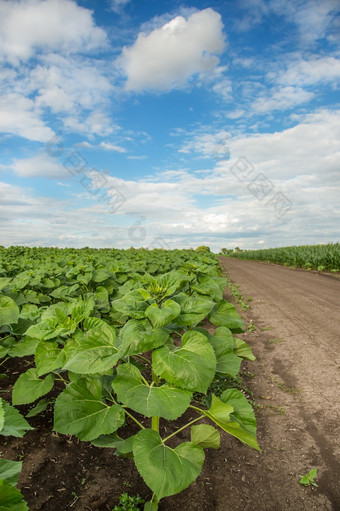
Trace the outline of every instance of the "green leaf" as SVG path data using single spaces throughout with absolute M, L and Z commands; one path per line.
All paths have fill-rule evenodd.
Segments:
M 10 336 L 11 337 L 3 338 L 5 339 L 0 339 L 0 358 L 2 358 L 6 356 L 11 350 L 11 349 L 17 342 L 15 338 Z
M 63 368 L 79 374 L 89 374 L 102 373 L 109 370 L 117 363 L 121 356 L 115 345 L 115 329 L 98 318 L 89 318 L 90 321 L 86 320 L 84 323 L 85 328 L 89 326 L 96 325 L 94 328 L 90 328 L 85 334 L 80 335 L 75 339 L 70 340 L 64 349 L 66 359 Z
M 12 279 L 7 277 L 0 277 L 0 291 L 1 291 L 10 283 Z
M 147 321 L 143 322 L 131 319 L 124 325 L 119 334 L 122 341 L 119 350 L 122 356 L 126 356 L 143 353 L 163 345 L 167 342 L 170 334 L 166 329 L 160 328 L 152 329 L 151 325 Z
M 9 325 L 17 322 L 19 317 L 19 309 L 17 305 L 12 298 L 1 294 L 0 299 L 0 326 L 5 325 Z
M 38 402 L 26 415 L 27 418 L 34 417 L 43 411 L 45 411 L 47 408 L 50 402 L 43 398 L 44 399 L 39 400 Z
M 164 327 L 172 321 L 181 313 L 181 309 L 180 305 L 172 300 L 168 300 L 162 305 L 161 309 L 155 302 L 146 309 L 145 314 L 149 319 L 154 327 Z
M 212 426 L 205 424 L 195 425 L 191 427 L 191 441 L 193 444 L 201 446 L 203 448 L 209 448 L 218 449 L 220 446 L 220 434 L 218 430 Z
M 122 440 L 118 435 L 115 431 L 114 433 L 106 435 L 101 435 L 97 438 L 91 441 L 92 445 L 96 446 L 97 447 L 107 448 L 111 448 L 115 449 L 121 444 Z
M 11 485 L 6 481 L 0 480 L 0 511 L 28 511 L 27 503 L 23 500 L 23 496 L 19 490 Z
M 139 370 L 131 364 L 122 364 L 117 367 L 117 376 L 113 382 L 112 386 L 119 400 L 130 408 L 148 417 L 157 416 L 162 417 L 168 420 L 174 420 L 184 413 L 190 404 L 191 396 L 190 392 L 168 385 L 162 385 L 159 387 L 153 385 L 149 386 L 142 383 L 141 374 Z
M 253 409 L 252 407 L 242 392 L 236 389 L 228 389 L 222 393 L 220 400 L 232 406 L 233 410 L 230 415 L 230 421 L 223 429 L 248 445 L 260 451 L 260 448 L 256 439 L 256 421 Z
M 174 301 L 178 303 L 181 307 L 181 314 L 176 318 L 174 322 L 178 325 L 182 327 L 191 326 L 197 324 L 205 318 L 213 308 L 215 304 L 213 301 L 205 297 L 200 296 L 196 297 L 190 296 L 184 293 L 180 293 L 173 298 Z
M 13 461 L 4 459 L 0 459 L 0 480 L 6 480 L 10 485 L 15 486 L 18 482 L 19 477 L 22 467 L 22 461 Z
M 195 291 L 200 294 L 206 295 L 212 298 L 216 302 L 220 302 L 223 298 L 223 293 L 220 287 L 219 283 L 215 278 L 208 276 L 200 277 L 198 282 L 191 285 L 191 288 Z M 226 279 L 223 279 L 225 283 L 226 285 Z
M 241 339 L 235 337 L 234 340 L 234 354 L 242 358 L 247 360 L 252 361 L 256 360 L 256 358 L 253 354 L 251 349 L 249 345 Z
M 216 360 L 213 348 L 204 335 L 196 331 L 187 331 L 182 338 L 182 343 L 180 347 L 171 346 L 167 345 L 158 349 L 153 352 L 153 371 L 158 375 L 175 385 L 190 390 L 205 393 L 214 377 L 216 366 Z
M 59 336 L 61 332 L 61 328 L 57 327 L 58 321 L 56 317 L 50 317 L 46 319 L 39 322 L 38 324 L 30 326 L 24 334 L 28 336 L 40 340 L 48 340 Z
M 11 348 L 10 355 L 13 357 L 23 357 L 29 355 L 34 355 L 35 352 L 38 345 L 40 341 L 38 339 L 29 337 L 30 336 L 25 336 L 23 339 L 18 342 Z
M 13 388 L 12 399 L 14 405 L 19 405 L 31 403 L 37 399 L 48 393 L 53 387 L 54 383 L 54 375 L 50 374 L 44 379 L 40 379 L 36 368 L 31 368 L 24 373 L 20 375 L 15 383 Z
M 150 502 L 146 502 L 143 509 L 145 511 L 158 511 L 159 506 L 155 502 L 149 501 Z
M 0 403 L 2 407 L 4 423 L 2 428 L 0 431 L 0 435 L 8 436 L 23 437 L 28 430 L 32 430 L 35 428 L 32 428 L 18 410 L 5 401 L 0 398 Z
M 135 463 L 139 472 L 146 483 L 155 494 L 158 500 L 163 498 L 180 492 L 185 489 L 197 478 L 201 471 L 204 460 L 204 452 L 202 448 L 189 442 L 182 443 L 177 448 L 173 449 L 165 445 L 157 432 L 149 429 L 143 429 L 135 437 L 133 444 L 133 450 Z
M 66 359 L 64 350 L 59 349 L 57 342 L 49 342 L 43 341 L 38 344 L 35 353 L 35 361 L 37 369 L 37 373 L 39 377 L 56 369 L 62 368 Z
M 214 310 L 209 316 L 210 322 L 217 326 L 223 326 L 228 328 L 234 333 L 239 333 L 245 331 L 245 326 L 243 321 L 237 312 L 234 306 L 230 303 L 223 299 L 221 302 Z
M 100 382 L 95 378 L 80 378 L 71 383 L 66 388 L 58 397 L 55 404 L 54 423 L 54 429 L 60 433 L 76 435 L 80 440 L 87 441 L 91 441 L 100 436 L 112 433 L 118 429 L 124 423 L 125 417 L 124 409 L 119 405 L 108 406 L 102 399 L 102 388 Z
M 232 406 L 223 402 L 218 398 L 214 395 L 212 395 L 212 399 L 211 406 L 208 410 L 202 410 L 202 414 L 203 413 L 220 427 L 224 430 L 227 431 L 226 427 L 230 424 L 230 415 L 234 410 Z
M 104 269 L 100 268 L 101 269 L 95 269 L 93 272 L 92 280 L 97 283 L 103 282 L 104 281 L 111 277 L 112 275 L 111 273 Z
M 121 298 L 112 302 L 113 309 L 131 318 L 137 319 L 141 319 L 145 318 L 145 312 L 148 306 L 148 304 L 141 295 L 138 290 L 134 290 L 127 293 Z
M 217 361 L 216 370 L 217 375 L 224 376 L 236 377 L 240 369 L 241 362 L 241 358 L 237 357 L 233 351 L 234 345 L 234 340 L 231 331 L 225 327 L 218 327 L 213 335 L 209 335 L 209 341 L 213 347 Z

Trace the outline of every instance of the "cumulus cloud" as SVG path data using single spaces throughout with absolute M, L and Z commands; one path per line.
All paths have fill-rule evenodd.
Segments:
M 96 67 L 95 62 L 75 56 L 66 58 L 61 55 L 50 54 L 43 57 L 42 62 L 29 72 L 27 82 L 29 88 L 37 93 L 36 102 L 38 106 L 50 108 L 53 113 L 75 112 L 79 109 L 91 109 L 95 105 L 105 103 L 109 94 L 112 90 L 112 86 L 108 79 L 104 77 Z
M 153 30 L 148 34 L 141 32 L 133 46 L 124 48 L 119 61 L 120 65 L 127 76 L 126 89 L 137 91 L 148 89 L 168 90 L 174 87 L 184 85 L 191 76 L 198 73 L 204 73 L 210 71 L 218 64 L 219 60 L 216 54 L 220 54 L 225 46 L 225 38 L 223 32 L 223 25 L 220 14 L 209 8 L 204 10 L 193 13 L 186 19 L 182 16 L 178 16 L 162 26 Z
M 12 64 L 17 65 L 33 56 L 35 52 L 42 53 L 56 51 L 67 55 L 82 50 L 90 51 L 106 44 L 106 34 L 104 30 L 95 26 L 91 11 L 80 6 L 72 0 L 23 0 L 12 2 L 2 1 L 0 3 L 0 58 L 6 60 Z

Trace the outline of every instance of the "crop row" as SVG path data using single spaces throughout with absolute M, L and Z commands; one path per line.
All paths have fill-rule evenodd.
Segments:
M 331 243 L 323 245 L 316 245 L 294 246 L 278 248 L 254 250 L 245 250 L 229 251 L 228 256 L 244 259 L 262 261 L 280 264 L 288 266 L 309 269 L 314 269 L 320 271 L 329 271 L 336 272 L 340 271 L 340 243 Z
M 243 359 L 254 360 L 250 347 L 234 334 L 244 332 L 244 324 L 234 307 L 222 297 L 226 281 L 221 277 L 216 257 L 211 253 L 194 251 L 61 249 L 12 247 L 8 249 L 0 248 L 0 356 L 5 364 L 10 357 L 26 357 L 31 366 L 20 375 L 13 387 L 12 403 L 0 398 L 0 435 L 22 437 L 31 427 L 27 419 L 42 412 L 49 406 L 54 406 L 54 430 L 62 434 L 71 435 L 100 447 L 114 449 L 117 456 L 131 456 L 152 494 L 144 510 L 157 510 L 160 499 L 182 491 L 198 477 L 204 461 L 204 448 L 219 448 L 221 429 L 254 448 L 259 449 L 256 438 L 256 423 L 252 407 L 238 389 L 228 389 L 218 397 L 209 390 L 215 377 L 236 377 Z M 0 459 L 0 506 L 13 501 L 20 511 L 28 508 L 16 485 L 21 466 L 19 462 Z M 171 424 L 165 428 L 163 424 L 184 416 L 188 409 L 197 416 L 170 433 Z M 187 427 L 191 439 L 180 444 L 172 439 Z M 134 424 L 139 431 L 127 438 L 120 432 L 128 424 Z M 29 404 L 31 408 L 25 418 L 15 407 Z

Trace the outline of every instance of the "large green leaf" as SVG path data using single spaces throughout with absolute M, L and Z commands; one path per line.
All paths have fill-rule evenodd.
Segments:
M 10 485 L 15 486 L 18 482 L 19 477 L 22 467 L 22 461 L 13 461 L 4 459 L 0 459 L 0 480 L 6 480 Z
M 39 339 L 34 338 L 27 336 L 26 335 L 23 339 L 18 342 L 11 348 L 10 355 L 13 357 L 23 357 L 28 355 L 32 355 L 34 354 L 39 343 Z
M 234 333 L 239 333 L 245 331 L 245 326 L 243 321 L 237 312 L 234 306 L 230 303 L 225 300 L 222 300 L 219 305 L 215 308 L 209 316 L 210 322 L 217 326 L 223 326 L 228 328 Z
M 157 328 L 153 329 L 148 321 L 143 322 L 132 319 L 127 322 L 121 330 L 120 333 L 121 344 L 118 351 L 124 356 L 143 353 L 156 348 L 165 344 L 169 337 L 169 332 L 164 328 Z
M 46 319 L 39 322 L 38 324 L 30 326 L 25 333 L 28 337 L 34 338 L 40 340 L 48 340 L 59 336 L 63 331 L 63 329 L 57 326 L 58 322 L 57 318 L 53 317 L 50 317 Z
M 12 279 L 9 277 L 0 277 L 0 291 L 1 291 L 10 283 Z
M 193 444 L 201 446 L 203 448 L 211 448 L 218 449 L 220 446 L 220 434 L 217 429 L 210 425 L 204 424 L 196 425 L 191 427 L 191 441 Z
M 0 479 L 0 511 L 28 511 L 27 503 L 23 500 L 23 496 L 19 490 L 11 485 L 6 481 Z
M 180 305 L 172 300 L 168 300 L 162 305 L 161 309 L 155 302 L 147 308 L 145 312 L 146 315 L 149 319 L 154 327 L 164 327 L 172 321 L 181 313 L 181 309 Z
M 131 364 L 127 363 L 117 366 L 117 376 L 113 382 L 112 386 L 119 400 L 130 408 L 148 417 L 157 416 L 163 417 L 168 420 L 174 420 L 184 413 L 190 404 L 191 396 L 190 392 L 166 384 L 159 387 L 152 385 L 148 386 L 142 382 L 140 370 Z
M 212 395 L 212 399 L 211 406 L 208 410 L 202 410 L 202 414 L 203 413 L 220 427 L 224 430 L 227 431 L 226 427 L 230 424 L 230 414 L 234 411 L 233 406 L 222 401 L 214 395 Z
M 23 437 L 28 430 L 32 430 L 35 428 L 32 428 L 18 410 L 5 401 L 0 397 L 0 418 L 2 415 L 2 421 L 1 419 L 0 424 L 3 423 L 2 427 L 0 427 L 0 434 L 4 436 L 8 436 Z
M 1 294 L 0 299 L 0 326 L 5 325 L 9 325 L 17 322 L 19 317 L 19 309 L 17 305 L 12 298 Z
M 220 287 L 218 280 L 216 278 L 209 276 L 200 277 L 198 282 L 192 284 L 191 287 L 193 290 L 200 294 L 206 295 L 211 297 L 216 302 L 220 302 L 223 298 L 223 293 Z M 226 285 L 226 279 L 223 279 L 225 283 Z
M 226 425 L 225 430 L 248 445 L 260 451 L 256 438 L 256 420 L 252 407 L 242 392 L 236 389 L 228 389 L 222 393 L 220 400 L 233 407 L 233 411 L 230 415 L 231 422 Z
M 191 326 L 197 324 L 205 318 L 210 312 L 213 308 L 215 304 L 213 301 L 208 298 L 201 296 L 189 296 L 184 293 L 180 293 L 173 298 L 174 301 L 178 303 L 181 307 L 181 314 L 175 318 L 174 322 L 178 325 L 182 327 Z
M 189 442 L 182 443 L 177 448 L 173 449 L 165 445 L 157 432 L 149 429 L 144 429 L 135 436 L 133 444 L 133 450 L 135 463 L 139 472 L 146 483 L 155 494 L 158 500 L 163 498 L 180 492 L 185 489 L 197 478 L 201 471 L 204 460 L 204 452 L 202 448 Z
M 102 399 L 102 388 L 100 382 L 95 378 L 79 378 L 68 385 L 66 389 L 56 398 L 54 418 L 54 429 L 60 433 L 76 435 L 80 440 L 87 441 L 93 440 L 101 435 L 106 435 L 114 432 L 124 423 L 125 417 L 124 409 L 119 405 L 108 406 Z
M 56 369 L 62 368 L 65 362 L 66 358 L 64 350 L 60 349 L 57 342 L 52 342 L 43 341 L 38 344 L 35 353 L 35 360 L 37 371 L 39 377 Z
M 196 331 L 188 331 L 183 335 L 181 346 L 177 347 L 168 345 L 161 347 L 153 352 L 153 362 L 152 366 L 154 372 L 171 383 L 182 388 L 194 391 L 205 393 L 214 377 L 216 366 L 216 360 L 213 348 L 207 339 L 206 336 Z
M 24 373 L 20 375 L 15 383 L 13 388 L 12 399 L 14 405 L 19 405 L 31 403 L 42 396 L 46 394 L 53 388 L 54 382 L 54 375 L 50 374 L 44 379 L 39 378 L 38 372 L 36 368 L 31 368 Z
M 220 327 L 215 330 L 214 335 L 209 335 L 209 341 L 212 345 L 214 350 L 217 362 L 216 369 L 216 373 L 220 376 L 225 376 L 236 377 L 240 369 L 241 362 L 241 358 L 235 355 L 233 350 L 234 346 L 234 340 L 231 331 L 225 327 Z
M 113 309 L 131 318 L 137 319 L 141 319 L 145 318 L 145 311 L 148 307 L 148 303 L 144 299 L 138 289 L 127 293 L 121 298 L 112 302 Z
M 115 345 L 115 332 L 114 328 L 98 318 L 88 318 L 84 323 L 84 328 L 91 327 L 85 334 L 77 336 L 77 338 L 69 341 L 64 349 L 66 359 L 63 368 L 79 374 L 89 374 L 102 373 L 110 369 L 118 362 L 120 355 Z

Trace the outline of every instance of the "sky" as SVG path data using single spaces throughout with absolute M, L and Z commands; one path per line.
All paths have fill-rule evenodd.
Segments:
M 340 0 L 218 0 L 214 1 L 104 0 L 0 0 L 0 246 L 110 247 L 189 248 L 207 244 L 214 252 L 224 248 L 261 248 L 340 241 Z

